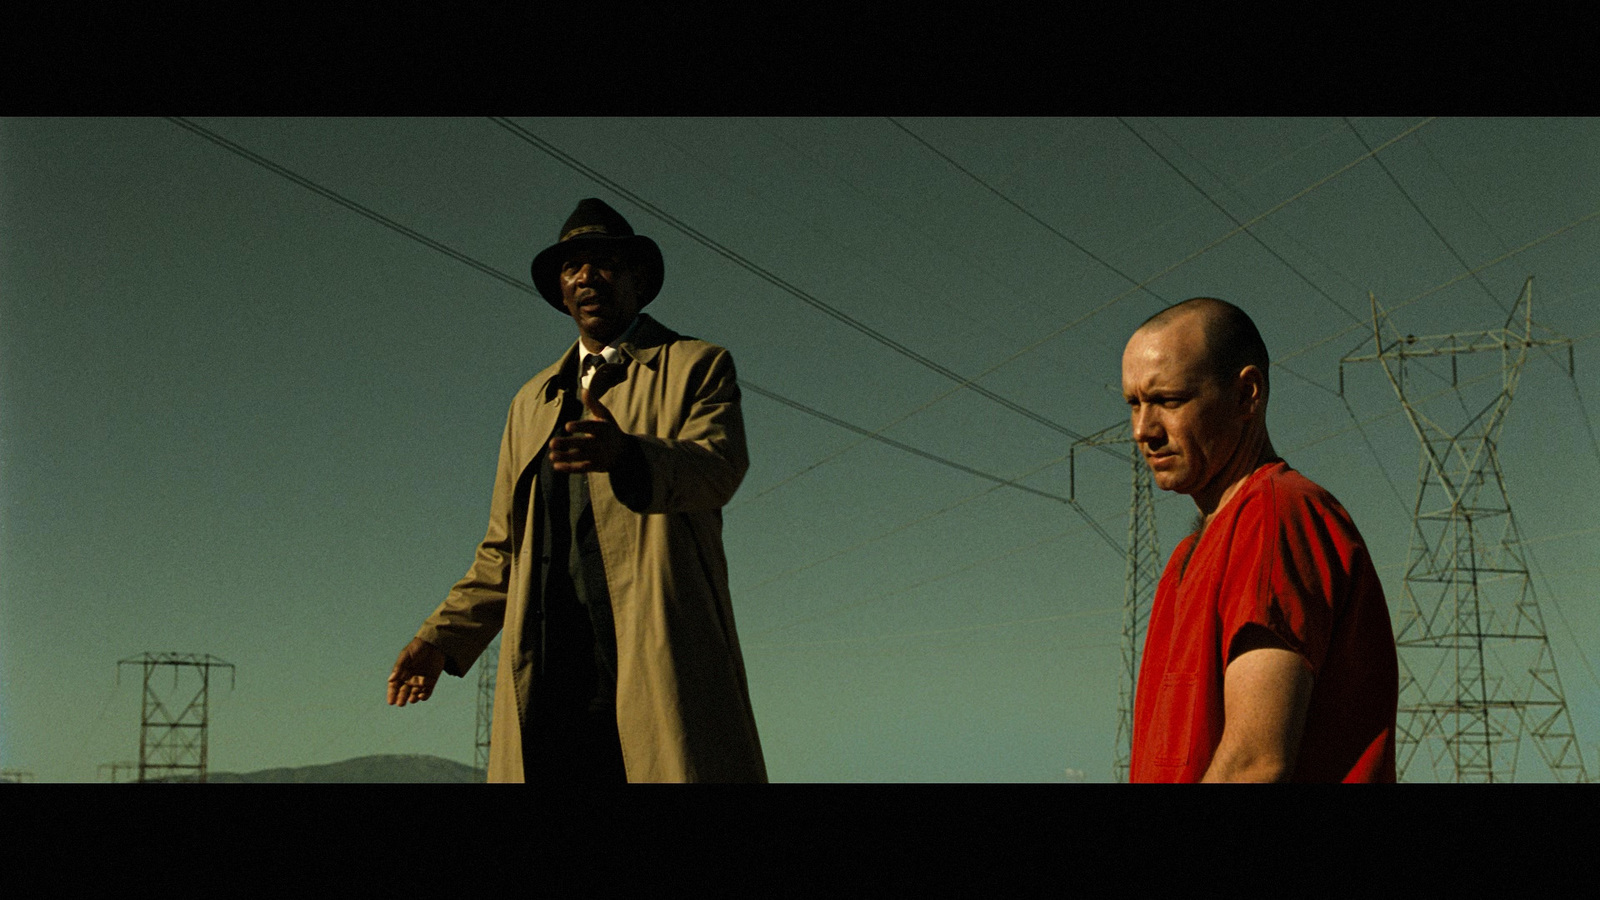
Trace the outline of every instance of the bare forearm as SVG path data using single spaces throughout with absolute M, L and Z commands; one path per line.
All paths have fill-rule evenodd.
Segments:
M 1262 641 L 1236 656 L 1226 669 L 1224 683 L 1225 727 L 1202 782 L 1288 782 L 1295 769 L 1314 680 L 1305 659 L 1287 648 L 1259 646 L 1267 636 L 1261 635 Z
M 1234 749 L 1219 747 L 1202 779 L 1202 783 L 1278 783 L 1290 781 L 1294 767 L 1283 757 L 1247 753 L 1242 748 Z

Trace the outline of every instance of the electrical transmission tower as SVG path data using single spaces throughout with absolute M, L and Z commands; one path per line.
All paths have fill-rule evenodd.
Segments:
M 1118 783 L 1127 783 L 1130 768 L 1134 696 L 1139 672 L 1138 667 L 1151 605 L 1162 568 L 1157 540 L 1152 477 L 1132 436 L 1130 423 L 1124 422 L 1086 437 L 1072 444 L 1071 455 L 1080 447 L 1100 447 L 1124 444 L 1128 447 L 1132 483 L 1128 520 L 1128 535 L 1125 547 L 1125 589 L 1121 639 L 1122 663 L 1119 673 L 1119 715 L 1115 754 L 1115 777 Z M 1075 458 L 1069 454 L 1070 489 L 1069 498 L 1075 503 Z
M 487 776 L 491 738 L 496 675 L 500 644 L 498 637 L 478 659 L 479 673 L 476 706 L 475 767 L 481 775 Z
M 208 743 L 208 713 L 210 669 L 223 666 L 233 671 L 234 666 L 208 654 L 201 656 L 171 653 L 147 654 L 140 658 L 118 661 L 118 678 L 123 665 L 136 664 L 143 667 L 143 692 L 137 782 L 190 774 L 194 782 L 203 783 L 207 780 Z M 180 673 L 192 669 L 198 677 L 198 685 L 193 695 L 181 709 L 163 701 L 155 689 L 153 677 L 158 667 L 171 667 L 173 674 L 173 690 L 178 691 Z
M 121 775 L 125 771 L 137 771 L 138 765 L 133 762 L 113 762 L 100 764 L 97 768 L 97 773 L 110 783 L 119 783 L 124 780 Z
M 1533 348 L 1567 346 L 1571 373 L 1571 340 L 1534 337 L 1531 317 L 1532 279 L 1528 279 L 1504 326 L 1498 330 L 1419 337 L 1394 333 L 1375 297 L 1371 297 L 1374 352 L 1341 360 L 1341 392 L 1344 363 L 1379 361 L 1421 445 L 1419 484 L 1409 553 L 1395 626 L 1401 676 L 1396 765 L 1403 779 L 1419 749 L 1425 747 L 1436 777 L 1457 782 L 1514 781 L 1522 739 L 1527 736 L 1557 782 L 1588 780 L 1504 483 L 1497 442 L 1523 366 Z M 1408 360 L 1449 358 L 1451 386 L 1442 403 L 1427 406 L 1407 393 Z M 1499 389 L 1480 404 L 1468 403 L 1457 360 L 1491 351 L 1500 353 Z

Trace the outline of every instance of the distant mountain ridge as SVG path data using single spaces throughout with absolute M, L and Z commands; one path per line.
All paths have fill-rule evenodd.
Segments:
M 330 784 L 423 783 L 484 783 L 484 774 L 465 764 L 430 755 L 373 755 L 322 765 L 271 768 L 247 773 L 209 772 L 207 778 L 209 783 Z

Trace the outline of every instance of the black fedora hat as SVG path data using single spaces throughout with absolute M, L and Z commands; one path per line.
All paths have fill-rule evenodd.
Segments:
M 559 283 L 559 272 L 568 255 L 579 249 L 593 248 L 598 244 L 627 252 L 638 267 L 641 278 L 639 304 L 641 309 L 659 294 L 664 278 L 664 262 L 658 245 L 650 238 L 636 234 L 624 217 L 603 201 L 595 198 L 582 199 L 562 226 L 557 242 L 538 253 L 531 263 L 532 280 L 542 296 L 557 310 L 567 314 Z

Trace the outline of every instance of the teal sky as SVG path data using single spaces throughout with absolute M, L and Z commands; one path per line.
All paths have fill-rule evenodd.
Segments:
M 648 312 L 675 329 L 729 347 L 743 380 L 753 466 L 725 516 L 734 605 L 773 781 L 1112 781 L 1124 562 L 1071 507 L 888 447 L 772 399 L 770 393 L 970 468 L 1065 497 L 1072 439 L 1121 422 L 1119 354 L 1134 326 L 1165 305 L 1202 294 L 1233 300 L 1255 317 L 1275 361 L 1269 424 L 1278 451 L 1347 505 L 1369 542 L 1393 608 L 1405 566 L 1418 469 L 1418 447 L 1379 368 L 1346 369 L 1346 403 L 1337 395 L 1340 357 L 1360 349 L 1373 291 L 1402 332 L 1426 335 L 1497 328 L 1531 275 L 1537 324 L 1576 341 L 1574 360 L 1537 352 L 1523 372 L 1499 452 L 1573 720 L 1591 775 L 1600 770 L 1600 499 L 1600 120 L 1333 118 L 1281 119 L 514 119 L 519 128 L 567 154 L 569 165 L 488 119 L 194 119 L 197 126 L 528 287 L 528 265 L 581 197 L 603 197 L 664 249 L 666 285 Z M 383 705 L 384 680 L 396 654 L 467 566 L 484 527 L 499 438 L 511 395 L 575 339 L 574 325 L 532 295 L 163 119 L 0 119 L 0 765 L 51 783 L 106 780 L 99 766 L 138 758 L 139 674 L 116 663 L 148 652 L 209 653 L 237 667 L 213 687 L 210 767 L 230 771 L 323 763 L 374 753 L 427 753 L 472 762 L 476 676 L 447 680 L 432 702 L 402 710 Z M 1092 451 L 1077 460 L 1082 507 L 1115 540 L 1126 535 L 1126 461 Z M 999 404 L 824 313 L 823 305 L 1032 414 Z M 1165 496 L 1157 504 L 1163 559 L 1190 525 L 1192 502 Z M 1438 366 L 1413 371 L 1424 394 L 1446 387 Z M 1496 371 L 1498 359 L 1462 361 L 1461 380 Z M 1529 744 L 1518 777 L 1542 777 Z

